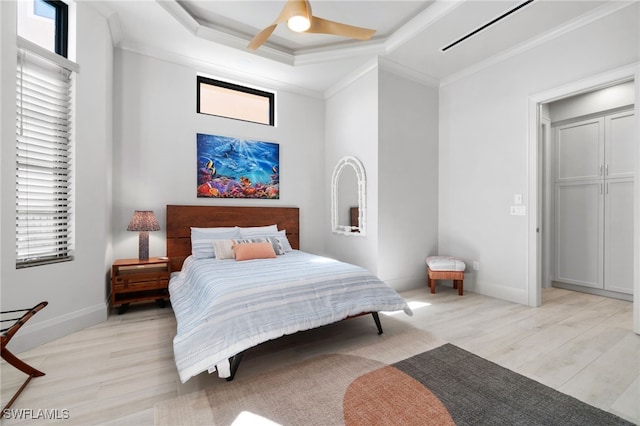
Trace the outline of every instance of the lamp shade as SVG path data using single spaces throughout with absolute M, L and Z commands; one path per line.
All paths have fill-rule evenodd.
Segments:
M 154 211 L 148 211 L 136 210 L 127 228 L 128 231 L 156 231 L 160 230 L 159 224 L 153 212 Z

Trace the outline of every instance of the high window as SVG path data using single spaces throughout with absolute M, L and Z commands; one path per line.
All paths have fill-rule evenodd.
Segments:
M 16 130 L 16 268 L 32 266 L 72 259 L 73 246 L 72 231 L 73 226 L 72 215 L 72 94 L 74 75 L 78 69 L 77 65 L 65 58 L 67 52 L 68 16 L 67 4 L 58 1 L 28 0 L 18 2 L 18 39 L 16 109 L 17 113 Z M 36 30 L 31 19 L 42 23 L 40 30 Z
M 214 79 L 197 76 L 197 112 L 199 113 L 219 116 L 274 126 L 275 122 L 275 97 L 274 93 L 264 91 Z
M 69 16 L 67 4 L 61 1 L 43 0 L 25 0 L 17 2 L 18 10 L 17 15 L 18 35 L 48 50 L 66 58 L 68 46 L 68 18 Z

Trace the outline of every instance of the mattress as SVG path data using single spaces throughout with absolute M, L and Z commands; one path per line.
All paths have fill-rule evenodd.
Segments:
M 296 250 L 273 259 L 256 259 L 246 261 L 186 258 L 181 272 L 172 276 L 169 286 L 170 298 L 177 321 L 177 332 L 173 341 L 175 361 L 182 383 L 204 371 L 217 372 L 220 377 L 230 377 L 229 358 L 263 342 L 300 331 L 315 328 L 363 313 L 385 311 L 403 311 L 408 315 L 412 315 L 411 309 L 398 293 L 367 270 L 358 266 Z

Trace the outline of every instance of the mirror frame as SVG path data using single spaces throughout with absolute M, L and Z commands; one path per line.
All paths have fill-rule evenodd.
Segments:
M 331 220 L 332 232 L 337 234 L 349 236 L 366 236 L 366 179 L 364 167 L 360 160 L 352 156 L 345 156 L 339 160 L 334 169 L 332 177 L 331 188 L 331 208 L 332 206 Z M 345 167 L 352 167 L 355 171 L 357 179 L 358 201 L 358 227 L 354 227 L 345 225 L 340 225 L 338 219 L 338 184 L 340 175 Z M 355 228 L 358 232 L 353 232 Z

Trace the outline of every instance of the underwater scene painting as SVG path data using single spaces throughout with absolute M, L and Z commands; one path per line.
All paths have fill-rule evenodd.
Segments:
M 197 133 L 197 197 L 216 198 L 224 198 L 279 199 L 279 144 L 275 143 L 233 138 L 224 136 L 203 134 Z

